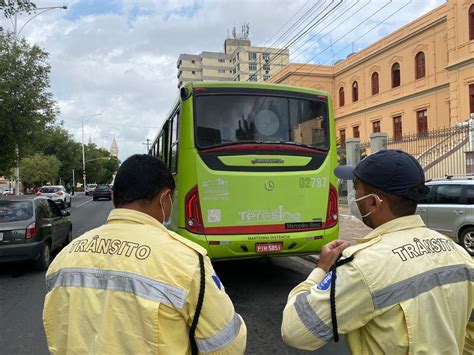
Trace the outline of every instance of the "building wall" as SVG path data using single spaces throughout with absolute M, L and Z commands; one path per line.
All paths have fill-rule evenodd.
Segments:
M 331 66 L 291 64 L 276 74 L 270 81 L 292 85 L 309 87 L 328 91 L 334 98 L 336 128 L 339 136 L 340 130 L 345 129 L 346 138 L 353 138 L 353 127 L 359 127 L 361 141 L 368 141 L 371 133 L 373 133 L 372 122 L 380 120 L 381 130 L 393 138 L 394 128 L 393 117 L 402 116 L 402 134 L 417 133 L 417 111 L 426 110 L 428 118 L 428 131 L 451 126 L 469 118 L 469 85 L 474 84 L 474 41 L 469 39 L 468 11 L 474 0 L 450 0 L 444 4 L 365 49 Z M 415 57 L 421 51 L 425 56 L 425 76 L 419 79 L 415 77 Z M 392 88 L 391 68 L 394 63 L 399 63 L 401 82 L 399 87 Z M 379 94 L 372 95 L 371 76 L 376 71 L 379 76 Z M 352 86 L 355 81 L 358 85 L 358 101 L 352 102 Z M 341 107 L 339 97 L 339 88 L 344 88 L 345 104 Z
M 188 81 L 216 80 L 231 81 L 264 81 L 269 80 L 271 76 L 289 63 L 289 53 L 288 49 L 282 50 L 278 48 L 252 47 L 250 40 L 234 39 L 227 39 L 224 44 L 224 52 L 203 52 L 198 55 L 181 54 L 178 59 L 177 67 L 178 69 L 178 87 Z

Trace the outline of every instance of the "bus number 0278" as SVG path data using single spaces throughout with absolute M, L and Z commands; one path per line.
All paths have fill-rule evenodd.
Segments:
M 304 188 L 322 188 L 326 187 L 327 179 L 328 178 L 323 177 L 319 178 L 313 177 L 301 177 L 299 180 L 299 187 L 303 189 Z

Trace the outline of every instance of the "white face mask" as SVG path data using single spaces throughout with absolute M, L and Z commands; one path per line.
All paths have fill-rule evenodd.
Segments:
M 170 199 L 171 211 L 169 216 L 167 218 L 164 212 L 163 204 L 162 201 L 164 194 L 162 194 L 160 198 L 160 202 L 163 218 L 163 224 L 166 228 L 167 227 L 170 225 L 170 221 L 171 213 L 173 209 L 173 199 L 172 201 L 171 196 L 169 193 L 168 195 Z
M 384 201 L 380 199 L 378 195 L 372 193 L 361 197 L 357 199 L 355 197 L 355 190 L 353 190 L 348 197 L 348 201 L 350 210 L 352 215 L 358 219 L 362 221 L 363 221 L 363 218 L 367 217 L 373 213 L 374 212 L 369 212 L 364 215 L 362 215 L 358 206 L 357 202 L 362 200 L 368 197 L 372 196 L 381 202 Z

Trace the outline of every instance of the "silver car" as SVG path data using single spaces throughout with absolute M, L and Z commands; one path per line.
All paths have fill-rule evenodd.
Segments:
M 417 212 L 422 218 L 428 227 L 448 236 L 456 241 L 460 244 L 474 257 L 474 177 L 449 177 L 445 179 L 430 181 L 426 185 L 430 187 L 430 192 L 426 199 L 419 202 Z

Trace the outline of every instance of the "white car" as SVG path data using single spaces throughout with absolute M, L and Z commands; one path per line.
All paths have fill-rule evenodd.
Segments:
M 60 185 L 54 186 L 45 186 L 41 187 L 39 191 L 36 195 L 44 196 L 49 198 L 58 205 L 62 208 L 71 207 L 71 195 L 66 191 L 65 187 Z
M 96 187 L 97 187 L 97 184 L 87 184 L 85 190 L 85 194 L 86 196 L 91 195 L 93 195 L 94 192 Z

